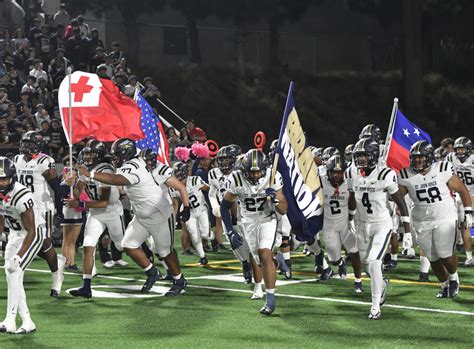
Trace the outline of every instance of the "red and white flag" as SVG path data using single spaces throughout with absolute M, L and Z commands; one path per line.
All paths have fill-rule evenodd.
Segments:
M 71 98 L 72 120 L 72 139 L 69 139 L 69 83 L 67 75 L 60 84 L 58 95 L 59 105 L 62 122 L 69 144 L 75 144 L 87 137 L 92 137 L 103 142 L 112 142 L 119 138 L 130 138 L 134 140 L 142 139 L 146 136 L 140 126 L 141 110 L 133 100 L 122 93 L 111 80 L 101 79 L 97 75 L 80 71 L 77 71 L 71 74 Z

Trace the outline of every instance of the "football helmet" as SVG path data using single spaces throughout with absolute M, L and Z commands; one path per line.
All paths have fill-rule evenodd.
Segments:
M 23 134 L 21 140 L 19 149 L 20 153 L 24 154 L 28 156 L 32 156 L 38 154 L 42 151 L 44 141 L 42 136 L 39 132 L 35 131 L 30 131 Z
M 354 144 L 350 144 L 346 146 L 344 152 L 344 157 L 345 161 L 349 163 L 350 162 L 352 161 L 353 153 Z
M 261 178 L 264 178 L 268 164 L 267 163 L 267 158 L 261 150 L 257 149 L 251 149 L 246 153 L 241 162 L 241 170 L 245 178 L 250 184 L 254 185 L 258 185 Z
M 90 139 L 82 150 L 82 161 L 89 169 L 93 168 L 100 163 L 103 162 L 106 154 L 106 148 L 104 144 L 100 141 L 94 139 Z
M 472 143 L 470 139 L 466 137 L 460 137 L 455 140 L 453 148 L 454 148 L 456 155 L 457 156 L 459 160 L 463 161 L 468 158 L 471 154 L 472 150 Z
M 126 138 L 122 138 L 115 140 L 111 147 L 111 154 L 114 165 L 118 168 L 122 166 L 124 162 L 136 157 L 137 149 L 135 143 L 132 139 Z
M 434 161 L 434 148 L 428 141 L 424 140 L 420 140 L 413 144 L 410 150 L 410 166 L 413 171 L 419 173 L 429 169 L 431 165 Z
M 0 183 L 0 194 L 5 195 L 12 190 L 16 180 L 16 171 L 13 162 L 7 158 L 2 156 L 0 159 L 0 179 L 7 179 L 7 181 Z
M 340 155 L 335 155 L 330 157 L 326 164 L 327 171 L 327 175 L 329 180 L 333 186 L 339 186 L 343 183 L 344 179 L 344 172 L 347 168 L 344 160 Z
M 321 158 L 324 165 L 325 164 L 326 164 L 330 157 L 331 157 L 334 155 L 340 155 L 340 154 L 339 150 L 334 147 L 328 147 L 323 150 Z
M 313 157 L 321 157 L 322 153 L 322 148 L 319 148 L 314 146 L 310 146 L 310 149 L 312 153 Z
M 148 149 L 141 150 L 139 153 L 139 157 L 143 159 L 147 164 L 148 167 L 149 165 L 152 169 L 156 168 L 157 164 L 157 155 L 155 151 L 151 149 L 148 148 Z
M 434 150 L 435 161 L 442 161 L 446 158 L 447 154 L 447 150 L 444 147 L 440 146 Z
M 358 141 L 355 145 L 353 151 L 354 162 L 357 167 L 362 170 L 374 169 L 377 164 L 379 156 L 379 144 L 374 139 L 370 138 L 365 138 Z
M 381 135 L 382 137 L 381 131 L 379 127 L 373 124 L 367 124 L 362 130 L 359 135 L 359 139 L 361 140 L 362 139 L 371 138 L 377 142 L 378 143 L 382 142 L 381 141 Z
M 228 174 L 234 169 L 237 159 L 242 153 L 240 146 L 233 144 L 220 148 L 217 154 L 216 159 L 218 167 L 224 174 Z
M 189 170 L 189 165 L 183 162 L 178 162 L 173 165 L 173 174 L 177 179 L 181 180 L 185 180 L 188 176 Z

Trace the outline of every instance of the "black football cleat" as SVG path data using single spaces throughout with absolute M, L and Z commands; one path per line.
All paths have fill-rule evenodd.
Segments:
M 160 274 L 161 276 L 160 281 L 172 281 L 173 279 L 172 275 L 168 269 L 167 272 L 165 276 L 163 276 Z
M 387 263 L 383 265 L 383 270 L 386 271 L 390 271 L 397 268 L 398 262 L 390 259 Z
M 206 257 L 202 257 L 204 258 L 200 258 L 199 263 L 200 266 L 204 266 L 208 264 L 208 261 Z
M 450 280 L 449 283 L 448 294 L 450 298 L 452 298 L 456 297 L 459 293 L 459 282 L 458 284 L 457 280 Z
M 81 288 L 72 290 L 70 292 L 71 295 L 75 297 L 82 297 L 88 299 L 92 297 L 92 293 L 90 289 L 88 289 L 88 290 L 82 287 Z
M 148 292 L 152 288 L 156 281 L 160 280 L 161 279 L 161 275 L 159 271 L 154 267 L 148 271 L 150 271 L 149 275 L 147 272 L 147 279 L 141 290 L 141 292 Z
M 418 281 L 421 282 L 429 282 L 429 274 L 427 273 L 420 272 Z
M 363 293 L 363 291 L 362 282 L 354 282 L 354 292 L 357 293 Z
M 177 296 L 181 294 L 185 293 L 185 289 L 187 285 L 187 283 L 183 275 L 182 277 L 178 280 L 174 280 L 174 282 L 170 289 L 166 292 L 165 296 L 169 297 L 173 296 Z
M 60 294 L 59 293 L 57 290 L 51 289 L 50 294 L 51 297 L 58 298 Z
M 323 270 L 321 275 L 319 279 L 319 281 L 326 281 L 330 279 L 333 275 L 333 271 L 332 271 L 331 267 L 329 267 Z
M 449 286 L 445 284 L 442 284 L 439 293 L 437 294 L 437 298 L 448 298 Z
M 341 260 L 341 261 L 338 266 L 338 273 L 341 279 L 346 279 L 347 275 L 347 270 L 345 261 L 342 257 Z
M 268 316 L 272 315 L 275 310 L 275 309 L 270 307 L 265 304 L 260 310 L 260 314 Z

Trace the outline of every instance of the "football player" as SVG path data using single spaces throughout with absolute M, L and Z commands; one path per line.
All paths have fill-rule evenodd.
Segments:
M 322 234 L 329 260 L 332 264 L 338 266 L 338 273 L 341 278 L 345 279 L 347 275 L 347 270 L 345 260 L 341 255 L 341 249 L 343 246 L 351 258 L 355 276 L 354 291 L 358 293 L 363 292 L 361 276 L 361 264 L 357 246 L 357 238 L 353 230 L 348 228 L 349 218 L 348 206 L 349 196 L 347 182 L 344 177 L 344 173 L 346 169 L 345 163 L 343 159 L 340 155 L 335 155 L 330 158 L 326 164 L 327 172 L 327 176 L 321 176 L 321 180 L 324 196 L 324 221 Z
M 265 154 L 261 150 L 253 149 L 247 152 L 241 163 L 241 170 L 234 171 L 230 178 L 230 182 L 221 204 L 221 216 L 226 228 L 229 241 L 234 249 L 239 248 L 243 241 L 242 237 L 234 232 L 230 210 L 233 203 L 238 200 L 241 212 L 243 231 L 253 257 L 257 263 L 261 266 L 266 290 L 266 303 L 260 310 L 260 314 L 271 315 L 275 309 L 275 294 L 276 272 L 273 256 L 273 250 L 276 237 L 277 220 L 275 210 L 282 215 L 286 214 L 287 203 L 282 191 L 281 177 L 277 174 L 273 179 L 271 171 L 267 169 L 267 163 Z
M 352 165 L 353 159 L 353 150 L 354 144 L 348 144 L 345 149 L 344 152 L 344 159 L 347 167 L 349 167 Z
M 403 195 L 408 194 L 414 203 L 412 214 L 413 225 L 419 245 L 429 260 L 433 271 L 441 283 L 441 288 L 437 298 L 456 297 L 459 292 L 459 279 L 457 271 L 457 258 L 454 251 L 456 239 L 457 219 L 457 211 L 454 200 L 451 195 L 451 191 L 459 193 L 465 209 L 464 214 L 464 223 L 469 229 L 472 225 L 471 199 L 468 190 L 459 177 L 454 174 L 452 166 L 449 162 L 434 162 L 434 147 L 428 142 L 423 140 L 415 143 L 410 150 L 410 167 L 401 170 L 399 174 L 399 183 L 400 191 Z M 402 220 L 407 218 L 402 216 Z
M 88 209 L 89 211 L 85 227 L 83 245 L 84 249 L 83 258 L 83 285 L 80 289 L 71 290 L 70 294 L 75 297 L 83 297 L 88 298 L 92 297 L 91 286 L 92 273 L 94 264 L 95 248 L 100 237 L 105 229 L 108 229 L 108 234 L 118 250 L 122 252 L 122 241 L 124 234 L 123 209 L 120 199 L 120 195 L 117 187 L 108 185 L 94 180 L 84 176 L 80 176 L 74 192 L 74 198 L 65 199 L 66 205 L 71 208 Z M 114 167 L 105 161 L 106 151 L 105 145 L 101 142 L 91 138 L 86 144 L 82 151 L 83 155 L 83 163 L 89 171 L 93 171 L 96 173 L 106 173 L 111 174 L 115 173 Z M 80 194 L 85 190 L 88 195 L 90 201 L 80 201 Z
M 43 244 L 43 239 L 41 225 L 45 223 L 40 215 L 35 222 L 34 204 L 33 195 L 29 189 L 16 181 L 16 171 L 12 163 L 8 158 L 0 157 L 0 231 L 4 230 L 6 222 L 9 228 L 9 239 L 5 253 L 5 268 L 8 290 L 6 318 L 0 324 L 0 332 L 23 334 L 33 332 L 36 328 L 31 318 L 26 301 L 26 295 L 23 284 L 24 272 L 41 248 Z M 18 312 L 21 316 L 22 324 L 20 328 L 16 329 L 16 317 Z
M 382 259 L 391 237 L 393 224 L 390 210 L 387 206 L 387 192 L 397 205 L 403 218 L 408 216 L 408 210 L 405 202 L 398 188 L 396 173 L 388 168 L 378 165 L 379 155 L 379 144 L 371 138 L 363 138 L 354 145 L 354 166 L 345 171 L 348 182 L 349 193 L 349 228 L 356 231 L 358 248 L 362 263 L 366 265 L 367 272 L 370 276 L 371 282 L 372 305 L 368 318 L 375 320 L 381 317 L 380 306 L 384 304 L 386 300 L 388 280 L 383 278 L 382 269 Z M 410 232 L 409 219 L 404 219 L 405 234 Z M 354 217 L 357 213 L 357 227 L 354 227 Z
M 474 154 L 472 154 L 472 143 L 470 139 L 466 137 L 460 137 L 455 140 L 453 147 L 455 151 L 447 155 L 447 160 L 451 162 L 455 173 L 465 184 L 471 196 L 471 202 L 474 202 Z M 472 255 L 472 242 L 471 233 L 469 227 L 465 226 L 461 227 L 464 244 L 464 249 L 466 253 L 466 260 L 463 266 L 474 266 L 474 261 Z M 470 210 L 463 202 L 464 210 Z M 460 209 L 462 218 L 462 209 Z
M 369 125 L 364 126 L 359 135 L 359 140 L 371 138 L 369 139 L 372 139 L 379 144 L 382 142 L 382 134 L 380 129 L 377 125 L 371 124 L 367 124 Z
M 31 190 L 35 204 L 35 211 L 40 214 L 45 222 L 43 235 L 44 239 L 43 247 L 38 255 L 46 260 L 52 273 L 52 285 L 50 295 L 58 298 L 64 278 L 63 271 L 65 263 L 65 258 L 57 255 L 52 243 L 53 215 L 55 211 L 55 207 L 61 207 L 61 202 L 62 198 L 68 195 L 70 190 L 67 185 L 61 185 L 60 181 L 56 173 L 55 162 L 53 158 L 45 154 L 41 153 L 43 145 L 43 138 L 39 132 L 34 131 L 30 131 L 22 135 L 19 149 L 21 154 L 14 157 L 14 164 L 16 169 L 19 182 Z
M 232 144 L 221 148 L 220 148 L 216 156 L 217 167 L 209 171 L 209 184 L 210 188 L 209 193 L 209 198 L 212 208 L 212 212 L 216 219 L 216 238 L 225 226 L 223 224 L 220 213 L 220 205 L 227 188 L 232 171 L 236 169 L 238 157 L 242 154 L 241 148 L 237 145 Z M 252 273 L 249 258 L 250 252 L 247 244 L 244 239 L 242 244 L 236 249 L 232 248 L 235 257 L 242 263 L 243 275 L 247 283 L 252 283 Z M 238 234 L 240 233 L 240 229 L 236 228 L 237 214 L 236 206 L 234 206 L 234 212 L 233 216 L 234 220 L 234 232 Z
M 199 176 L 188 176 L 189 170 L 189 166 L 183 162 L 178 162 L 173 165 L 173 175 L 186 186 L 191 212 L 190 218 L 185 224 L 190 234 L 192 243 L 200 258 L 199 263 L 202 266 L 207 265 L 208 261 L 203 248 L 202 239 L 208 240 L 212 240 L 212 237 L 210 233 L 209 221 L 207 207 L 203 191 L 208 191 L 209 187 Z M 180 193 L 175 190 L 172 190 L 171 195 L 175 200 L 181 201 Z
M 84 165 L 79 166 L 80 174 L 101 183 L 118 186 L 123 186 L 131 203 L 135 215 L 126 229 L 122 242 L 122 246 L 127 253 L 146 273 L 147 279 L 142 288 L 142 292 L 148 292 L 160 277 L 159 272 L 146 256 L 140 246 L 151 235 L 155 244 L 155 250 L 165 261 L 174 279 L 174 283 L 165 296 L 175 296 L 185 292 L 186 281 L 181 272 L 177 255 L 173 247 L 174 237 L 174 219 L 172 207 L 168 192 L 164 192 L 162 186 L 157 185 L 154 178 L 147 168 L 146 162 L 141 158 L 137 156 L 137 149 L 134 141 L 127 138 L 122 138 L 115 141 L 111 147 L 112 162 L 117 169 L 116 174 L 90 171 Z M 187 221 L 190 215 L 189 202 L 184 199 L 183 221 Z M 168 172 L 171 177 L 171 168 Z

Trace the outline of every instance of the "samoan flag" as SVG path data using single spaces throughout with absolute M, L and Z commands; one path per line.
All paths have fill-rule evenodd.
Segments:
M 431 139 L 428 133 L 427 133 L 413 123 L 404 116 L 400 110 L 397 110 L 396 117 L 388 152 L 387 159 L 387 166 L 396 171 L 397 172 L 410 165 L 409 152 L 412 145 L 418 141 L 422 140 L 426 140 L 431 143 Z
M 136 92 L 135 99 L 137 104 L 142 112 L 140 124 L 141 128 L 145 134 L 145 138 L 136 141 L 137 148 L 142 149 L 151 149 L 156 152 L 158 161 L 169 165 L 168 143 L 161 121 L 152 108 L 142 95 L 138 92 Z
M 312 152 L 306 143 L 306 139 L 295 108 L 292 94 L 293 86 L 293 81 L 290 85 L 278 142 L 275 152 L 279 155 L 277 169 L 281 176 L 283 181 L 283 192 L 288 203 L 288 208 L 287 215 L 297 239 L 300 241 L 313 242 L 315 235 L 323 228 L 323 197 L 322 190 L 317 168 L 313 158 Z

